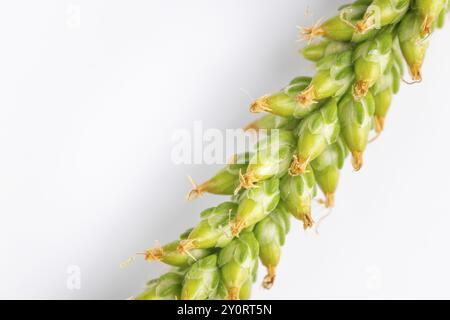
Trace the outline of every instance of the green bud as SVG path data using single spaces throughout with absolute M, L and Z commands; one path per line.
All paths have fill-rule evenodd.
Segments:
M 233 195 L 235 191 L 238 187 L 240 183 L 240 172 L 245 171 L 250 161 L 251 156 L 249 153 L 246 153 L 235 156 L 232 160 L 226 167 L 221 170 L 212 178 L 204 183 L 200 185 L 196 185 L 194 181 L 191 179 L 193 185 L 193 189 L 187 196 L 188 200 L 193 200 L 199 197 L 205 193 L 209 193 L 217 195 Z
M 374 29 L 379 29 L 385 26 L 396 23 L 401 20 L 403 16 L 407 13 L 410 5 L 410 0 L 374 0 L 368 8 L 362 19 L 356 23 L 355 28 L 355 32 L 358 34 L 365 34 Z
M 301 107 L 295 97 L 310 84 L 312 78 L 304 77 L 298 77 L 293 80 L 288 86 L 279 92 L 270 95 L 266 95 L 258 99 L 251 104 L 250 110 L 252 113 L 256 113 L 267 112 L 276 115 L 284 117 L 293 117 L 296 110 Z
M 429 38 L 421 36 L 421 20 L 419 16 L 412 12 L 405 16 L 405 17 L 402 21 L 399 28 L 399 40 L 401 49 L 404 57 L 409 67 L 412 77 L 414 81 L 421 81 L 422 77 L 421 72 L 422 67 L 429 44 Z
M 276 269 L 279 263 L 281 255 L 281 249 L 284 244 L 286 234 L 290 226 L 286 224 L 287 210 L 282 206 L 278 206 L 277 209 L 266 218 L 256 225 L 254 232 L 256 238 L 259 244 L 259 256 L 263 265 L 267 268 L 268 272 L 263 282 L 263 287 L 269 289 L 273 286 L 276 275 Z
M 209 255 L 213 252 L 211 249 L 194 249 L 188 252 L 179 250 L 180 245 L 186 240 L 179 240 L 170 243 L 162 247 L 158 247 L 147 250 L 144 254 L 146 261 L 158 261 L 165 264 L 175 267 L 187 267 L 191 265 L 197 261 L 197 260 Z
M 288 171 L 290 163 L 294 153 L 295 147 L 295 138 L 292 131 L 275 129 L 270 131 L 268 134 L 259 141 L 256 147 L 257 151 L 252 157 L 244 175 L 241 176 L 239 188 L 250 189 L 254 187 L 256 183 L 275 177 L 279 177 L 284 175 Z
M 179 253 L 193 252 L 190 250 L 197 249 L 222 248 L 233 239 L 230 222 L 236 216 L 238 205 L 233 202 L 226 202 L 214 208 L 208 209 L 202 212 L 201 217 L 202 221 L 192 230 L 187 239 L 181 241 L 178 247 Z
M 341 53 L 348 50 L 352 48 L 351 44 L 344 42 L 335 41 L 329 40 L 325 40 L 318 42 L 309 44 L 300 51 L 306 59 L 316 62 L 327 56 Z
M 287 175 L 281 180 L 280 185 L 281 196 L 283 203 L 288 211 L 296 218 L 303 222 L 305 230 L 313 226 L 314 222 L 311 215 L 311 203 L 316 194 L 316 185 L 313 170 L 308 166 L 306 170 L 303 174 L 296 176 Z
M 150 281 L 147 285 L 147 289 L 143 293 L 136 297 L 136 300 L 178 300 L 181 296 L 182 284 L 184 277 L 183 273 L 175 272 L 170 272 L 157 279 Z
M 255 188 L 244 191 L 239 199 L 239 205 L 236 217 L 232 222 L 232 234 L 235 236 L 239 235 L 241 231 L 254 225 L 262 220 L 276 208 L 280 199 L 279 180 L 277 177 L 257 184 Z
M 311 163 L 317 184 L 320 188 L 325 196 L 325 205 L 328 209 L 334 207 L 334 200 L 340 176 L 340 171 L 343 167 L 344 161 L 348 154 L 348 151 L 342 140 L 343 139 L 338 139 L 336 143 L 329 145 L 321 155 Z
M 391 90 L 390 88 L 381 92 L 374 96 L 375 104 L 376 108 L 375 117 L 375 131 L 379 134 L 384 130 L 384 126 L 385 120 L 386 117 L 392 102 L 393 96 L 392 88 Z
M 316 158 L 325 150 L 327 146 L 335 142 L 339 134 L 340 129 L 337 112 L 337 103 L 335 99 L 330 99 L 325 105 L 324 107 L 309 116 L 302 121 L 299 127 L 298 136 L 297 151 L 291 166 L 289 172 L 293 176 L 301 174 L 305 171 L 310 162 Z
M 363 162 L 363 153 L 367 146 L 369 138 L 369 133 L 372 126 L 372 121 L 375 111 L 375 102 L 370 90 L 365 97 L 359 100 L 354 99 L 353 95 L 349 93 L 343 97 L 338 106 L 339 116 L 341 127 L 341 134 L 348 148 L 352 154 L 352 163 L 355 170 L 358 171 L 362 168 Z
M 391 69 L 386 71 L 385 73 L 373 88 L 372 93 L 374 98 L 375 104 L 375 115 L 374 119 L 375 125 L 375 130 L 378 135 L 383 131 L 384 127 L 385 119 L 390 108 L 392 102 L 393 96 L 394 78 L 397 71 L 395 65 Z
M 255 262 L 258 258 L 259 250 L 259 245 L 253 233 L 243 233 L 240 237 L 235 239 L 227 246 L 220 251 L 218 263 L 222 277 L 222 281 L 228 293 L 228 300 L 238 300 L 240 297 L 240 292 L 242 288 L 247 282 L 253 278 L 253 271 Z
M 353 93 L 356 98 L 364 97 L 372 86 L 379 80 L 388 67 L 392 59 L 391 50 L 393 43 L 392 33 L 390 29 L 380 32 L 376 37 L 361 44 L 355 49 L 353 58 L 355 62 L 355 72 L 356 82 Z
M 316 25 L 310 28 L 305 28 L 303 31 L 303 35 L 304 39 L 309 41 L 318 36 L 323 36 L 332 40 L 346 42 L 354 42 L 356 43 L 364 41 L 374 36 L 378 31 L 374 29 L 363 33 L 357 33 L 355 29 L 356 22 L 362 19 L 368 7 L 368 1 L 358 1 L 353 4 L 342 6 L 339 11 L 338 15 L 325 21 L 325 22 L 320 25 Z
M 421 18 L 421 33 L 422 37 L 427 37 L 432 31 L 433 24 L 434 24 L 441 14 L 446 8 L 447 4 L 447 0 L 416 0 L 416 7 L 417 11 Z
M 220 281 L 220 272 L 217 264 L 218 260 L 217 255 L 211 255 L 196 262 L 187 272 L 184 279 L 181 295 L 181 300 L 206 300 L 215 295 Z
M 354 78 L 352 59 L 352 51 L 345 51 L 345 52 L 324 57 L 317 64 L 317 73 L 313 78 L 310 85 L 297 96 L 298 102 L 303 106 L 308 106 L 312 105 L 317 101 L 332 97 L 338 97 L 345 93 L 352 83 Z

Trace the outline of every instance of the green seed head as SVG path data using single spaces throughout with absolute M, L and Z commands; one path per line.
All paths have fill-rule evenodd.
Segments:
M 274 178 L 257 184 L 253 189 L 246 190 L 239 198 L 239 205 L 236 217 L 232 222 L 232 232 L 234 236 L 240 235 L 241 231 L 254 225 L 262 220 L 276 208 L 280 199 L 279 182 L 279 178 Z
M 404 57 L 409 67 L 412 77 L 414 81 L 421 81 L 422 77 L 421 74 L 421 70 L 429 44 L 429 39 L 421 34 L 421 27 L 422 23 L 420 17 L 413 12 L 411 12 L 405 16 L 400 25 L 399 30 L 399 40 L 401 49 Z
M 363 162 L 362 156 L 367 146 L 369 138 L 369 133 L 372 126 L 372 121 L 375 111 L 375 102 L 370 90 L 364 98 L 356 100 L 351 93 L 346 94 L 339 103 L 338 108 L 339 119 L 341 124 L 341 134 L 348 148 L 352 154 L 353 160 L 352 160 L 354 169 L 358 171 L 361 169 Z
M 394 63 L 391 68 L 387 70 L 377 83 L 375 85 L 372 90 L 373 95 L 375 103 L 375 111 L 374 124 L 376 133 L 379 134 L 383 131 L 384 127 L 384 122 L 392 102 L 394 91 L 399 84 L 394 84 L 394 81 L 399 82 L 397 66 Z
M 220 281 L 220 272 L 217 266 L 217 255 L 211 255 L 196 262 L 187 272 L 184 279 L 181 295 L 181 300 L 206 300 L 215 295 Z
M 240 296 L 240 292 L 242 288 L 247 282 L 253 278 L 253 271 L 255 262 L 258 258 L 259 250 L 259 245 L 253 233 L 243 233 L 240 237 L 233 240 L 229 245 L 222 249 L 219 255 L 218 265 L 219 265 L 222 277 L 222 281 L 228 293 L 228 298 L 232 300 L 237 300 Z
M 331 97 L 336 97 L 342 95 L 349 87 L 352 83 L 354 78 L 352 63 L 352 51 L 346 51 L 346 52 L 325 57 L 317 63 L 317 73 L 312 80 L 310 85 L 297 96 L 298 103 L 305 108 L 312 105 L 317 104 L 318 101 Z M 298 116 L 295 113 L 294 116 Z
M 375 120 L 375 130 L 378 134 L 382 132 L 384 128 L 385 119 L 387 115 L 391 105 L 393 97 L 393 93 L 391 88 L 389 88 L 375 95 L 374 94 L 374 99 L 376 108 L 374 122 Z
M 316 194 L 316 187 L 314 175 L 311 167 L 307 167 L 306 171 L 302 174 L 297 176 L 286 175 L 281 181 L 280 185 L 281 197 L 286 208 L 294 217 L 302 221 L 303 221 L 305 229 L 311 228 L 314 222 L 311 215 L 311 203 Z
M 379 29 L 385 26 L 396 23 L 401 20 L 408 10 L 410 5 L 410 0 L 374 0 L 368 8 L 362 19 L 356 23 L 356 33 L 360 34 L 364 34 L 374 29 Z
M 176 267 L 187 267 L 191 265 L 199 259 L 211 254 L 213 250 L 205 249 L 194 249 L 189 252 L 181 251 L 178 249 L 183 242 L 183 240 L 179 240 L 170 243 L 162 247 L 158 247 L 150 249 L 145 252 L 145 259 L 148 261 L 158 261 L 171 266 Z
M 293 117 L 295 111 L 299 106 L 296 100 L 296 96 L 308 86 L 311 82 L 311 78 L 305 77 L 298 77 L 293 80 L 288 86 L 281 91 L 271 95 L 267 95 L 260 98 L 253 102 L 249 110 L 253 113 L 267 112 L 276 115 L 284 117 Z
M 182 253 L 191 252 L 190 250 L 195 249 L 222 248 L 232 240 L 230 221 L 233 220 L 236 215 L 238 205 L 233 202 L 226 202 L 216 207 L 205 210 L 201 215 L 202 221 L 192 231 L 187 239 L 182 241 L 181 242 L 178 247 L 178 251 Z
M 170 272 L 157 279 L 150 281 L 147 285 L 147 289 L 143 293 L 136 297 L 136 300 L 178 300 L 181 296 L 182 284 L 184 277 L 184 273 L 174 272 Z
M 354 93 L 355 97 L 360 98 L 365 96 L 370 88 L 379 80 L 388 67 L 392 59 L 391 51 L 393 40 L 391 31 L 390 29 L 380 33 L 379 35 L 372 40 L 369 40 L 361 44 L 355 49 L 353 58 L 355 62 L 355 71 L 356 83 L 354 89 Z
M 193 181 L 193 190 L 189 193 L 187 197 L 190 201 L 195 199 L 199 197 L 205 193 L 209 193 L 217 195 L 233 195 L 235 190 L 239 186 L 240 182 L 240 172 L 245 171 L 249 163 L 252 156 L 248 153 L 246 153 L 235 156 L 232 160 L 226 167 L 221 170 L 212 178 L 201 185 L 196 185 Z
M 303 173 L 311 161 L 318 157 L 325 149 L 329 145 L 335 142 L 339 134 L 340 129 L 337 112 L 337 103 L 335 99 L 330 99 L 325 105 L 324 107 L 310 115 L 301 122 L 298 133 L 297 151 L 294 162 L 292 164 L 289 173 L 295 176 Z
M 357 43 L 365 40 L 375 35 L 377 30 L 369 30 L 363 34 L 364 33 L 356 33 L 355 26 L 358 21 L 363 18 L 368 6 L 369 1 L 356 1 L 355 3 L 347 5 L 341 7 L 338 15 L 330 19 L 329 19 L 319 26 L 315 26 L 311 28 L 305 28 L 303 31 L 303 35 L 306 40 L 310 40 L 318 36 L 323 36 L 331 40 L 347 42 L 353 42 Z
M 270 131 L 268 135 L 261 139 L 258 143 L 256 149 L 257 150 L 251 159 L 245 174 L 242 174 L 240 188 L 250 189 L 254 187 L 256 183 L 275 177 L 283 176 L 288 170 L 295 148 L 295 139 L 292 131 L 275 129 Z

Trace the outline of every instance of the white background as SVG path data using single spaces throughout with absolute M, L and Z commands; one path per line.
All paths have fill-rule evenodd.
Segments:
M 185 174 L 190 174 L 200 181 L 212 174 L 217 166 L 176 166 L 171 162 L 172 134 L 177 129 L 191 129 L 195 120 L 202 120 L 205 128 L 237 128 L 254 118 L 247 112 L 250 99 L 241 89 L 255 97 L 278 89 L 296 75 L 312 74 L 312 66 L 298 56 L 297 25 L 309 25 L 319 18 L 331 16 L 344 1 L 316 0 L 217 0 L 87 1 L 3 1 L 0 5 L 0 248 L 0 298 L 123 299 L 138 293 L 147 280 L 165 271 L 164 266 L 137 261 L 124 270 L 118 265 L 129 256 L 154 244 L 154 240 L 169 241 L 197 221 L 199 211 L 221 201 L 216 197 L 206 197 L 189 204 L 183 199 L 189 187 Z M 320 236 L 302 231 L 300 223 L 294 223 L 286 245 L 276 285 L 269 293 L 255 285 L 254 299 L 364 298 L 450 298 L 450 260 L 449 255 L 450 231 L 448 123 L 449 118 L 450 26 L 434 35 L 424 70 L 424 81 L 421 85 L 405 86 L 396 98 L 384 136 L 368 149 L 364 170 L 356 175 L 347 163 L 337 197 L 337 206 L 332 215 L 322 226 Z M 68 267 L 79 266 L 81 273 L 81 290 L 68 290 Z M 304 14 L 308 5 L 312 14 L 308 18 Z

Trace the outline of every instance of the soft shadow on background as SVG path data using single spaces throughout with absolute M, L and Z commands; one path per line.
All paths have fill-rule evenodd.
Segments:
M 170 241 L 198 221 L 198 213 L 223 199 L 207 196 L 190 204 L 184 198 L 189 189 L 188 174 L 201 181 L 212 175 L 219 166 L 172 164 L 172 134 L 179 129 L 192 130 L 194 121 L 201 120 L 204 128 L 238 128 L 255 118 L 247 112 L 251 98 L 279 89 L 295 76 L 312 74 L 312 66 L 298 56 L 297 25 L 306 26 L 323 17 L 331 16 L 344 1 L 256 1 L 158 0 L 150 1 L 47 1 L 22 6 L 14 3 L 0 4 L 0 28 L 10 31 L 4 34 L 0 102 L 0 188 L 2 220 L 0 227 L 0 250 L 5 254 L 0 269 L 0 298 L 125 299 L 141 291 L 146 281 L 161 274 L 166 268 L 158 264 L 149 264 L 139 259 L 122 270 L 118 265 L 128 257 L 160 242 Z M 394 104 L 384 136 L 369 148 L 363 173 L 356 174 L 346 165 L 334 212 L 322 227 L 320 236 L 302 231 L 300 224 L 295 223 L 284 250 L 276 286 L 268 293 L 255 284 L 254 298 L 263 299 L 365 298 L 448 298 L 450 260 L 445 254 L 450 222 L 445 171 L 450 155 L 445 146 L 447 141 L 446 120 L 450 116 L 444 94 L 450 65 L 448 61 L 450 29 L 435 34 L 424 71 L 425 83 L 411 87 L 404 85 Z M 317 207 L 316 218 L 324 213 Z

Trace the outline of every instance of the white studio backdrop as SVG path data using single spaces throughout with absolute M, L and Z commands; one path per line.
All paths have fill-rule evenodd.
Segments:
M 279 89 L 295 76 L 312 74 L 313 67 L 298 56 L 297 25 L 310 25 L 320 18 L 331 16 L 344 1 L 316 0 L 232 0 L 70 1 L 3 1 L 0 5 L 0 202 L 0 298 L 87 299 L 125 299 L 141 291 L 146 281 L 163 273 L 165 266 L 145 263 L 140 258 L 123 270 L 119 264 L 132 254 L 154 245 L 154 241 L 167 242 L 197 222 L 201 210 L 218 203 L 222 198 L 207 196 L 190 204 L 183 198 L 190 187 L 185 175 L 190 174 L 200 181 L 214 173 L 218 166 L 198 165 L 176 165 L 171 161 L 172 135 L 178 129 L 191 130 L 195 121 L 201 120 L 205 128 L 238 128 L 255 118 L 248 113 L 249 95 L 255 97 Z M 450 25 L 434 34 L 423 73 L 424 83 L 412 86 L 404 85 L 396 98 L 381 139 L 369 147 L 362 172 L 356 174 L 346 165 L 337 196 L 336 208 L 322 226 L 320 236 L 311 231 L 305 234 L 295 221 L 285 247 L 276 285 L 270 292 L 255 284 L 254 299 L 359 298 L 363 299 L 420 298 L 450 298 L 450 260 L 447 247 L 450 242 L 449 163 L 449 120 Z M 316 218 L 324 213 L 316 208 Z

